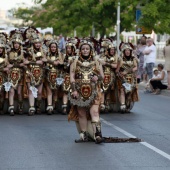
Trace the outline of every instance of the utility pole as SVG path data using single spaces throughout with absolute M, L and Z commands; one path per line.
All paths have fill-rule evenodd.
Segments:
M 77 35 L 77 33 L 75 29 L 74 30 L 74 37 L 78 36 Z
M 118 1 L 117 12 L 117 47 L 118 57 L 120 54 L 119 48 L 120 40 L 120 0 Z

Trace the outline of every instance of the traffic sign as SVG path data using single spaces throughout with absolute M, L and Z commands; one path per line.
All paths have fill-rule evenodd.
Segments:
M 152 32 L 153 31 L 142 26 L 137 26 L 136 29 L 136 34 L 151 34 Z
M 136 12 L 136 22 L 138 22 L 142 14 L 140 9 L 137 9 Z

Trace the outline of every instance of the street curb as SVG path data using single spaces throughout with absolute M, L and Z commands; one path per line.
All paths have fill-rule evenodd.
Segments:
M 160 95 L 170 97 L 170 90 L 162 90 Z M 145 88 L 146 84 L 138 84 L 138 89 L 144 92 L 145 90 Z

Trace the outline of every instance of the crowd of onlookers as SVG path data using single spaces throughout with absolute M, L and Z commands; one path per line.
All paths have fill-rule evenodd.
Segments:
M 139 60 L 139 64 L 137 76 L 138 83 L 146 85 L 145 86 L 145 92 L 148 92 L 154 94 L 160 94 L 161 90 L 166 89 L 170 89 L 170 39 L 167 40 L 166 45 L 164 49 L 165 63 L 165 68 L 163 64 L 158 64 L 156 68 L 155 69 L 156 59 L 156 47 L 152 38 L 148 38 L 144 36 L 142 36 L 138 43 L 136 50 L 136 56 L 137 54 Z

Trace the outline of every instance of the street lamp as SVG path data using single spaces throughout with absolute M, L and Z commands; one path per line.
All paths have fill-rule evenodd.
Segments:
M 120 54 L 119 48 L 120 40 L 120 0 L 118 1 L 117 12 L 117 47 L 118 57 Z

